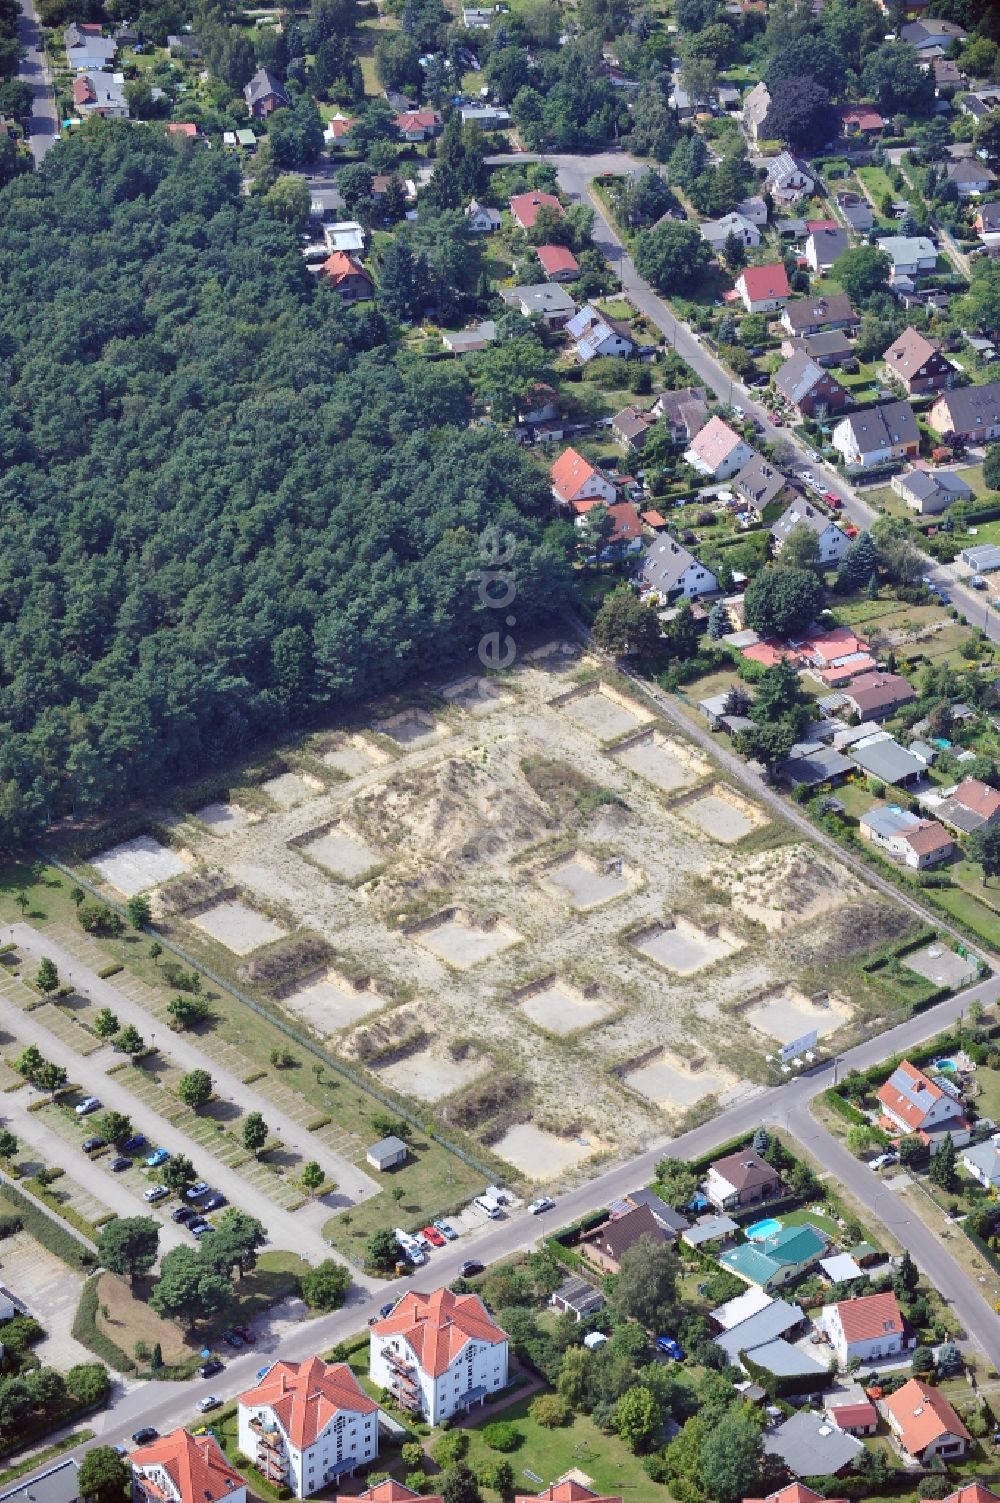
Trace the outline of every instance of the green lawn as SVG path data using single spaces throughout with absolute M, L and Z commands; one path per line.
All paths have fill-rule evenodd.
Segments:
M 923 895 L 978 936 L 990 947 L 1000 946 L 1000 916 L 983 905 L 972 893 L 960 888 L 944 889 L 926 889 Z
M 996 498 L 997 493 L 989 489 L 984 480 L 982 463 L 957 470 L 958 476 L 966 482 L 972 489 L 976 496 Z
M 779 1212 L 779 1218 L 784 1225 L 812 1225 L 835 1239 L 840 1239 L 844 1236 L 842 1230 L 833 1218 L 823 1213 L 806 1209 L 802 1209 L 785 1214 Z
M 857 168 L 857 177 L 874 198 L 876 207 L 880 205 L 883 198 L 887 193 L 896 199 L 897 193 L 884 170 L 874 166 L 867 166 Z
M 538 1425 L 526 1414 L 532 1400 L 526 1399 L 505 1409 L 495 1417 L 515 1423 L 523 1442 L 509 1457 L 514 1469 L 516 1492 L 537 1493 L 572 1469 L 582 1471 L 597 1492 L 604 1495 L 623 1495 L 640 1503 L 662 1502 L 670 1496 L 664 1487 L 653 1483 L 637 1459 L 616 1436 L 603 1434 L 589 1417 L 578 1416 L 567 1427 L 551 1430 Z M 499 1460 L 499 1453 L 490 1451 L 476 1427 L 470 1431 L 469 1463 L 475 1469 L 486 1462 Z M 488 1423 L 492 1416 L 487 1406 L 482 1412 L 481 1423 Z M 487 1497 L 497 1496 L 486 1489 Z

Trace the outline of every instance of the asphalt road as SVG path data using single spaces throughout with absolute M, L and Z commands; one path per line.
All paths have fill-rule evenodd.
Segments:
M 767 409 L 705 349 L 697 333 L 675 315 L 638 272 L 592 189 L 593 180 L 605 174 L 644 173 L 649 166 L 624 152 L 607 152 L 591 156 L 546 154 L 544 158 L 556 167 L 560 186 L 569 196 L 592 207 L 595 213 L 594 242 L 614 268 L 633 304 L 659 328 L 668 344 L 673 347 L 721 403 L 736 404 L 761 425 L 764 441 L 785 444 L 793 456 L 787 468 L 795 475 L 810 470 L 824 488 L 839 496 L 844 515 L 864 531 L 880 514 L 865 501 L 862 494 L 816 456 L 807 444 L 785 427 L 776 428 Z M 1000 642 L 1000 614 L 990 607 L 987 597 L 964 584 L 964 566 L 944 565 L 925 555 L 927 578 L 945 587 L 951 602 L 970 624 L 983 629 L 991 640 Z M 520 154 L 487 159 L 497 163 L 539 159 L 535 154 Z
M 17 76 L 30 87 L 33 96 L 32 109 L 29 125 L 30 133 L 29 143 L 36 167 L 40 165 L 47 152 L 58 138 L 58 121 L 54 95 L 41 48 L 39 21 L 33 0 L 21 0 L 21 15 L 19 19 L 18 35 L 25 52 Z

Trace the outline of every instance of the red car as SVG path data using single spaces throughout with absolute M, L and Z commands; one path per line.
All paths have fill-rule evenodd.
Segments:
M 853 524 L 846 527 L 844 530 L 847 536 L 853 539 L 859 535 L 859 529 Z
M 841 509 L 843 505 L 842 499 L 834 493 L 828 491 L 823 493 L 825 501 L 834 509 Z
M 435 1228 L 431 1226 L 427 1226 L 421 1229 L 420 1236 L 433 1246 L 438 1247 L 442 1247 L 446 1245 L 446 1240 L 442 1234 Z
M 772 415 L 771 420 L 773 426 L 780 427 L 784 425 L 784 421 L 780 415 Z

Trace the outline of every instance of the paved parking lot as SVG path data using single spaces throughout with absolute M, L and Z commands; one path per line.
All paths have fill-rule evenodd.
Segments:
M 0 1280 L 45 1328 L 47 1337 L 34 1350 L 40 1361 L 64 1372 L 73 1365 L 94 1360 L 93 1354 L 74 1339 L 71 1331 L 84 1280 L 84 1274 L 74 1272 L 26 1233 L 22 1231 L 0 1244 Z

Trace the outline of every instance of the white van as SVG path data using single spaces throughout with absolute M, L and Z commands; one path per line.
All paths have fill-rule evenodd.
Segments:
M 501 1206 L 493 1199 L 485 1195 L 474 1198 L 473 1206 L 489 1219 L 493 1220 L 502 1218 Z

